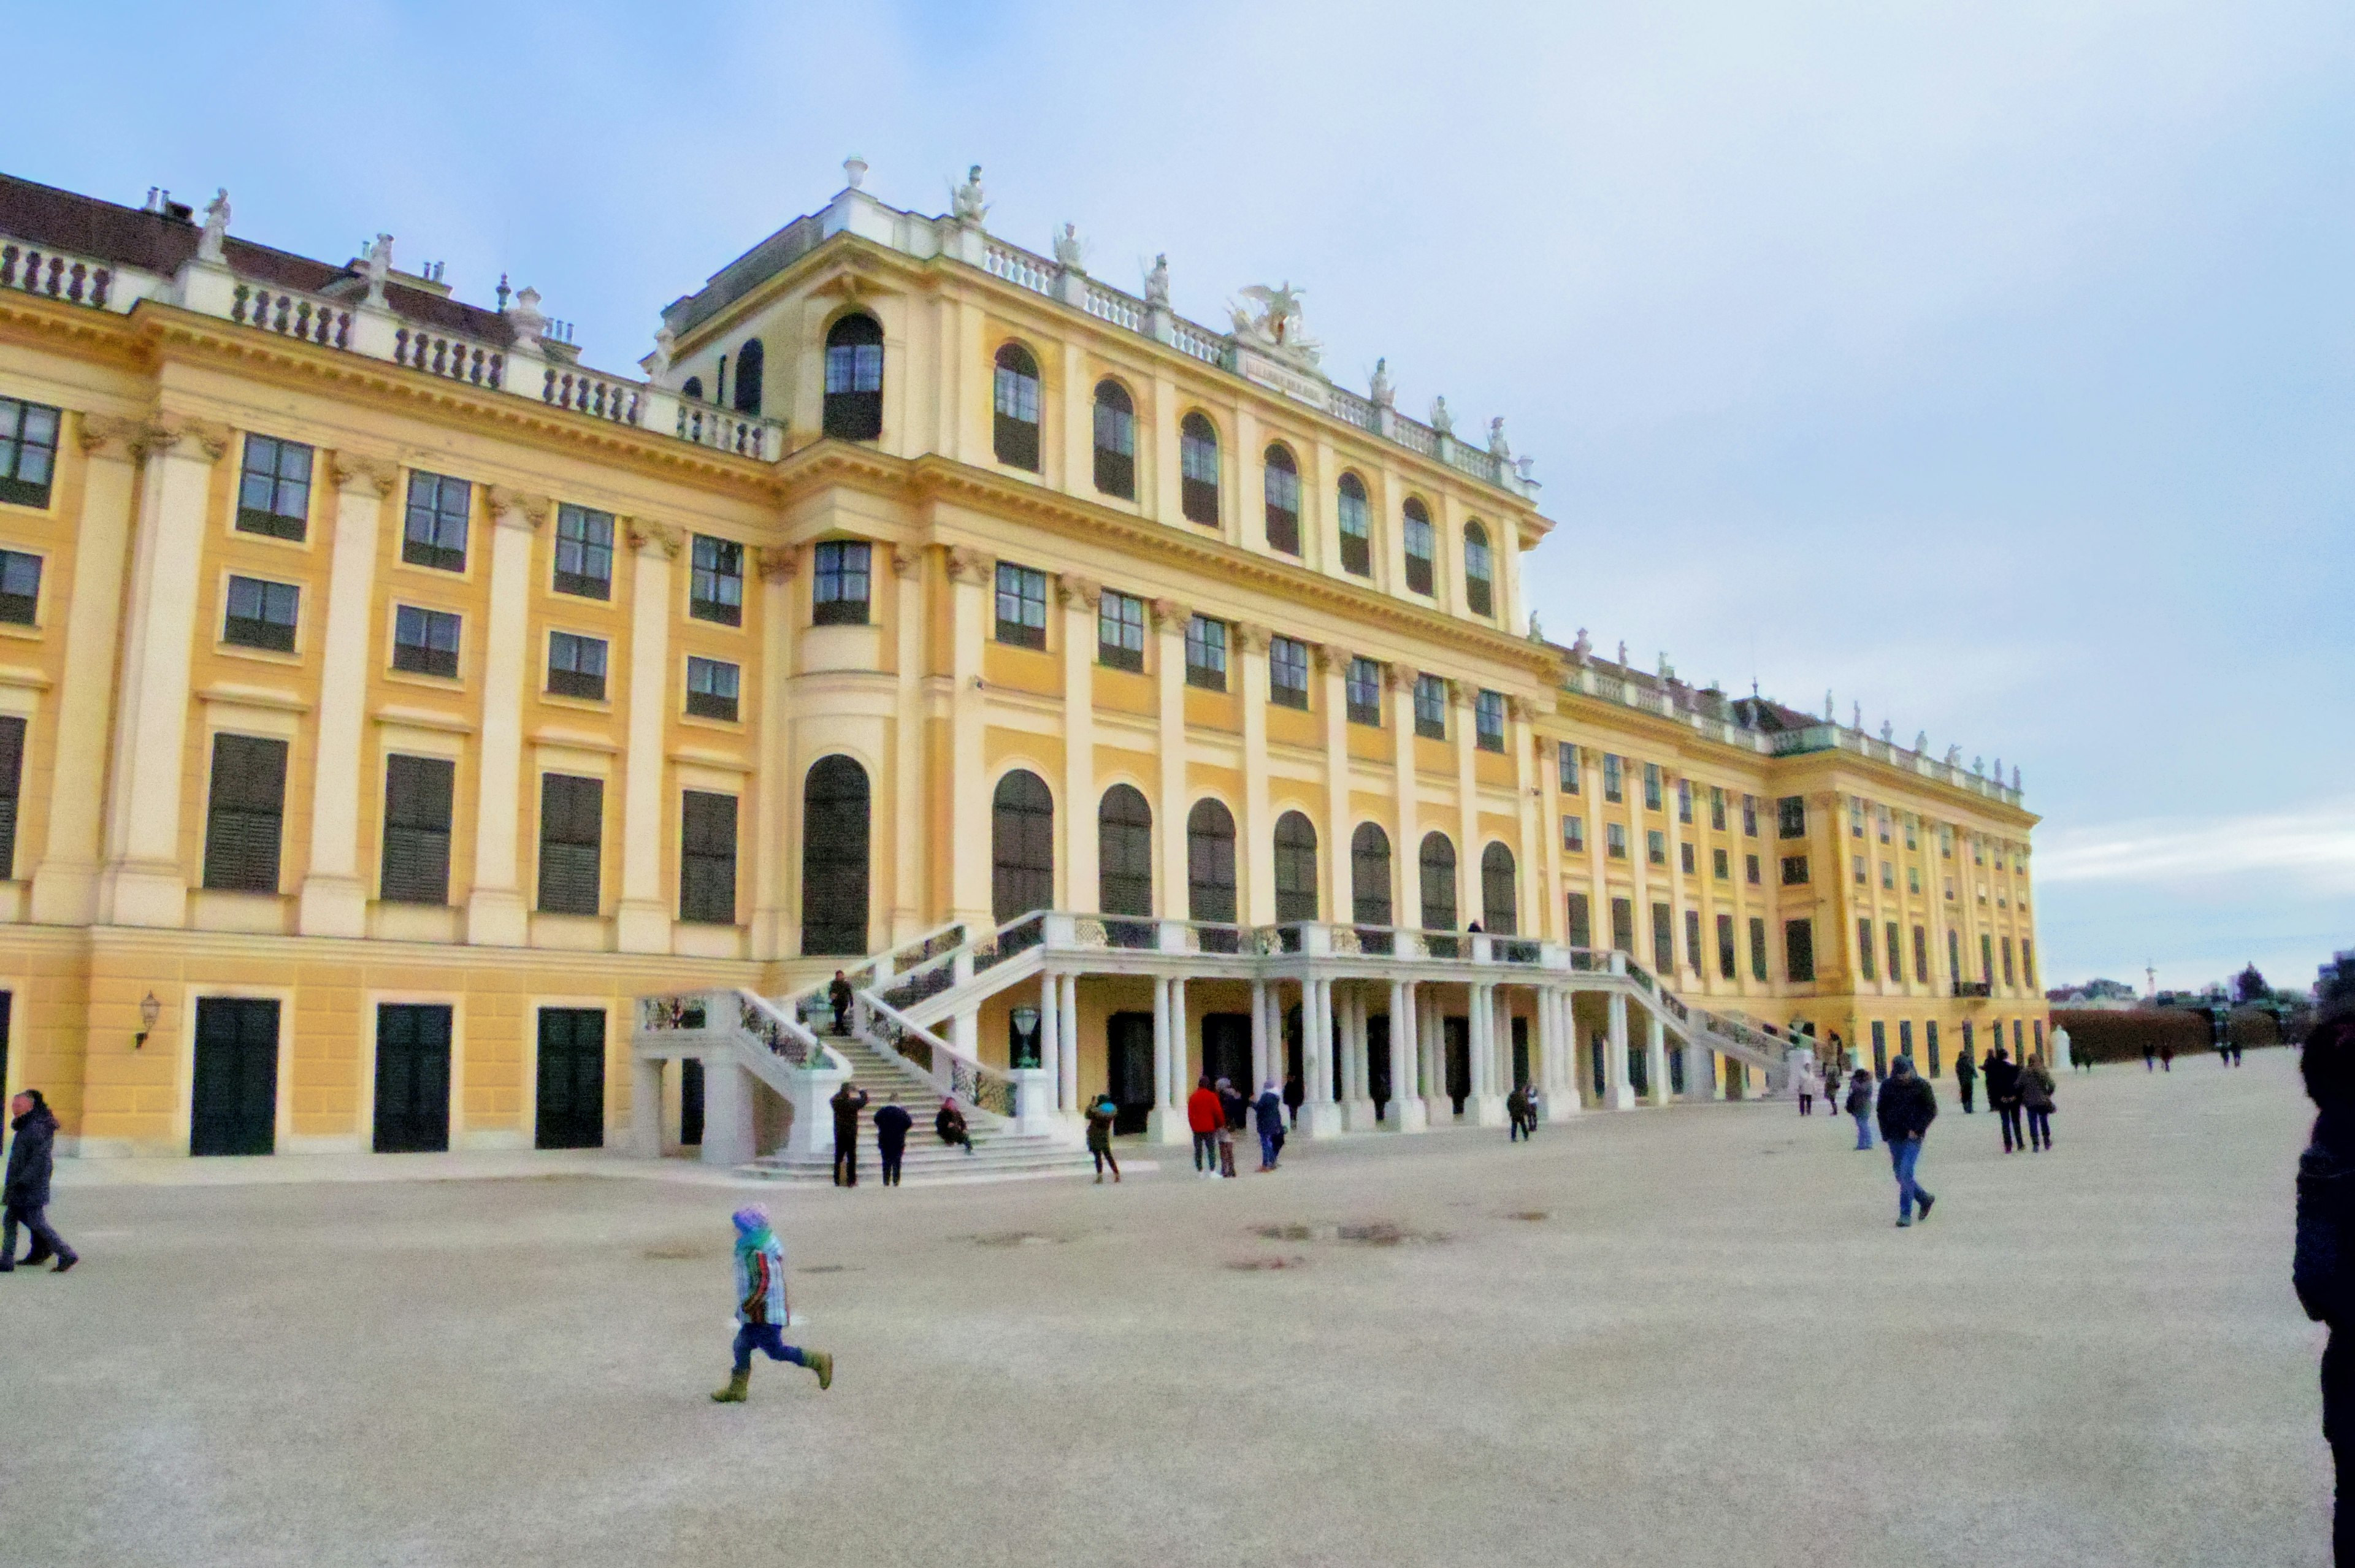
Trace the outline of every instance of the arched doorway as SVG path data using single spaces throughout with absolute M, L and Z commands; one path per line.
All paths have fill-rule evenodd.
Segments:
M 1434 831 L 1424 836 L 1419 849 L 1419 880 L 1422 926 L 1427 931 L 1440 932 L 1455 930 L 1458 922 L 1456 894 L 1456 860 L 1452 843 L 1444 834 Z M 1458 945 L 1451 940 L 1435 938 L 1430 940 L 1433 956 L 1456 957 Z
M 847 755 L 833 754 L 817 761 L 805 776 L 803 813 L 802 950 L 805 955 L 866 955 L 869 899 L 870 786 L 866 769 Z
M 1000 925 L 1033 910 L 1050 908 L 1053 898 L 1053 800 L 1046 783 L 1028 771 L 1016 770 L 1002 777 L 994 795 L 992 833 L 994 918 Z
M 1107 936 L 1114 946 L 1141 948 L 1154 946 L 1152 870 L 1152 813 L 1142 793 L 1131 785 L 1119 783 L 1105 792 L 1099 805 L 1099 906 L 1103 914 L 1139 917 L 1134 920 L 1106 921 Z

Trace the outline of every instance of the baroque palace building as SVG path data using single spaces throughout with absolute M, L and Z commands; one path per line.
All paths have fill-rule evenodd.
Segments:
M 1383 371 L 1362 398 L 1326 378 L 1291 290 L 1252 290 L 1220 332 L 1174 315 L 1162 264 L 1134 296 L 1090 278 L 1070 230 L 1044 258 L 990 234 L 977 170 L 937 219 L 885 205 L 851 182 L 670 305 L 639 379 L 591 371 L 532 292 L 463 304 L 433 269 L 394 270 L 389 239 L 337 265 L 232 237 L 226 196 L 201 214 L 152 194 L 144 210 L 0 179 L 0 1072 L 46 1092 L 82 1155 L 700 1144 L 707 1159 L 826 1149 L 822 1093 L 875 1063 L 967 1101 L 989 1127 L 1065 1140 L 1082 1097 L 1111 1093 L 1128 1128 L 1183 1141 L 1182 1098 L 1197 1074 L 1300 1078 L 1310 1134 L 1499 1119 L 1506 1088 L 1534 1080 L 1549 1114 L 1777 1089 L 1793 1043 L 1949 1072 L 1958 1050 L 2041 1046 L 2025 811 L 2016 782 L 1759 698 L 1735 698 L 1536 638 L 1522 564 L 1550 533 L 1527 460 L 1397 411 Z M 829 1037 L 819 991 L 839 968 L 855 983 L 850 1039 Z

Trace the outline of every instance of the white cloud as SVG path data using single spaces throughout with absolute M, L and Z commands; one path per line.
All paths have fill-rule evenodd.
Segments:
M 2355 893 L 2355 800 L 2292 812 L 2192 820 L 2160 819 L 2096 827 L 2059 829 L 2049 833 L 2036 853 L 2035 880 L 2043 886 L 2094 882 L 2169 884 L 2196 880 L 2258 880 L 2296 884 L 2315 891 Z

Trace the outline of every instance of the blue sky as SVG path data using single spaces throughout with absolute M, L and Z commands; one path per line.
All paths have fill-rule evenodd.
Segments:
M 1209 322 L 1239 286 L 1291 279 L 1337 379 L 1355 386 L 1383 354 L 1411 410 L 1444 392 L 1465 423 L 1503 413 L 1517 451 L 1534 454 L 1556 531 L 1530 565 L 1544 624 L 1809 707 L 1823 699 L 2022 770 L 2038 831 L 2046 976 L 2202 983 L 2255 959 L 2275 981 L 2307 981 L 2329 948 L 2355 945 L 2355 665 L 2349 603 L 2355 537 L 2355 6 L 2317 0 L 2151 3 L 1382 5 L 501 5 L 168 6 L 130 0 L 101 27 L 58 5 L 13 16 L 11 101 L 1 164 L 11 173 L 135 203 L 155 184 L 197 200 L 228 185 L 242 236 L 340 261 L 379 228 L 482 303 L 503 271 L 538 288 L 602 368 L 634 366 L 664 304 L 841 184 L 840 159 L 857 151 L 885 200 L 938 211 L 951 176 L 983 163 L 997 232 L 1042 251 L 1061 221 L 1078 222 L 1097 275 L 1131 286 L 1142 261 L 1168 251 L 1178 308 Z

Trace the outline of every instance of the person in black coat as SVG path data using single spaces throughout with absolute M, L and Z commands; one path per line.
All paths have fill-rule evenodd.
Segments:
M 829 1102 L 834 1121 L 834 1185 L 854 1187 L 858 1184 L 857 1154 L 859 1113 L 868 1104 L 869 1096 L 847 1079 Z
M 1966 1115 L 1975 1113 L 1974 1093 L 1979 1069 L 1973 1057 L 1971 1047 L 1965 1045 L 1955 1065 L 1954 1072 L 1962 1111 Z
M 1989 1110 L 1998 1116 L 2001 1126 L 2005 1152 L 2014 1152 L 2026 1142 L 2021 1125 L 2021 1100 L 2019 1091 L 2019 1068 L 2009 1060 L 2004 1047 L 1993 1047 L 1983 1068 Z
M 4 1185 L 0 1185 L 0 1273 L 16 1268 L 16 1240 L 20 1223 L 29 1230 L 33 1245 L 22 1262 L 34 1267 L 55 1257 L 54 1273 L 65 1273 L 79 1261 L 78 1253 L 48 1225 L 44 1212 L 49 1200 L 57 1119 L 37 1090 L 26 1090 L 11 1101 L 13 1139 L 8 1155 Z
M 828 1002 L 833 1015 L 833 1034 L 845 1037 L 849 1033 L 848 1018 L 854 1000 L 853 990 L 844 971 L 837 970 L 827 988 Z
M 909 1112 L 900 1104 L 895 1094 L 890 1096 L 886 1105 L 877 1110 L 872 1117 L 884 1184 L 892 1188 L 900 1185 L 906 1141 L 912 1125 L 912 1119 Z
M 1918 1199 L 1921 1217 L 1926 1221 L 1935 1199 L 1915 1180 L 1914 1171 L 1927 1131 L 1937 1113 L 1934 1093 L 1930 1083 L 1916 1073 L 1912 1058 L 1901 1056 L 1891 1065 L 1890 1078 L 1879 1092 L 1877 1115 L 1883 1140 L 1889 1150 L 1899 1189 L 1899 1227 L 1911 1226 L 1914 1201 Z
M 2301 1069 L 2307 1092 L 2318 1112 L 2296 1179 L 2296 1239 L 2292 1282 L 2303 1309 L 2331 1330 L 2320 1360 L 2322 1434 L 2332 1453 L 2336 1477 L 2333 1535 L 2334 1563 L 2355 1565 L 2355 1523 L 2345 1493 L 2351 1462 L 2355 1462 L 2355 1336 L 2342 1347 L 2339 1335 L 2355 1323 L 2355 1010 L 2334 1009 L 2313 1026 L 2302 1050 Z

